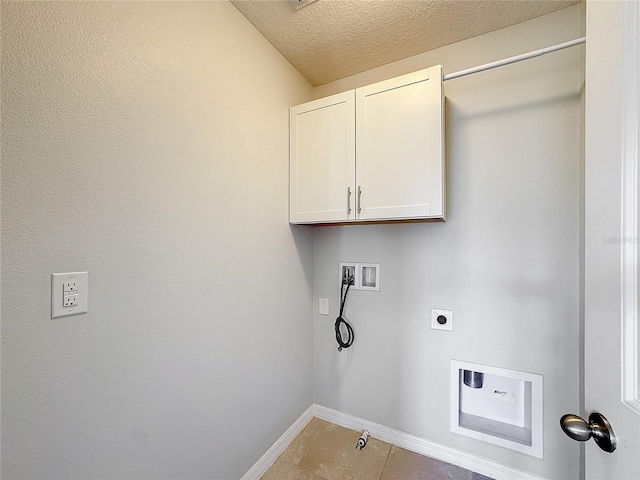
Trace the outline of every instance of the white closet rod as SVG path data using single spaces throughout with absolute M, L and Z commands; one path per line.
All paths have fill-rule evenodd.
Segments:
M 501 60 L 474 67 L 465 70 L 443 75 L 443 81 L 449 80 L 476 73 L 502 66 L 537 57 L 542 55 L 578 45 L 586 42 L 586 37 L 582 37 L 577 39 L 526 53 Z

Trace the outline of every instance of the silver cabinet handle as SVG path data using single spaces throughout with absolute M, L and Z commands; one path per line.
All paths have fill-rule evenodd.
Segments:
M 597 412 L 590 413 L 588 424 L 584 419 L 576 415 L 568 414 L 563 416 L 560 421 L 561 429 L 572 439 L 583 442 L 593 438 L 597 445 L 606 452 L 611 453 L 616 449 L 617 443 L 616 437 L 610 424 L 606 418 L 601 414 Z
M 357 213 L 360 214 L 362 209 L 361 208 L 361 197 L 362 191 L 360 186 L 358 186 L 357 189 Z
M 350 187 L 347 187 L 347 211 L 348 215 L 350 215 L 352 210 L 351 207 L 351 191 Z

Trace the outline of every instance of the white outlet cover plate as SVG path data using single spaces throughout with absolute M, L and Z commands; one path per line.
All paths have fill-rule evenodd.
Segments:
M 318 306 L 319 314 L 322 315 L 329 315 L 329 299 L 327 298 L 320 297 L 319 300 Z
M 453 310 L 433 309 L 431 311 L 431 328 L 439 330 L 453 331 Z M 443 324 L 438 323 L 437 319 L 441 314 L 447 318 L 447 323 Z
M 71 272 L 69 273 L 53 273 L 51 279 L 51 318 L 80 314 L 88 312 L 88 272 Z M 64 298 L 64 283 L 69 281 L 77 284 L 77 304 L 66 308 L 63 304 Z

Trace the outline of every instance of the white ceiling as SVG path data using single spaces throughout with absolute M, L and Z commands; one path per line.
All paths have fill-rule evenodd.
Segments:
M 287 59 L 312 85 L 317 86 L 411 56 L 528 20 L 579 3 L 580 0 L 318 0 L 296 11 L 297 0 L 230 0 L 238 9 Z

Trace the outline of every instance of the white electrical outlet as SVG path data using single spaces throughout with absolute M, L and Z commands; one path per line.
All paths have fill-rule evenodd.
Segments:
M 88 272 L 72 272 L 70 273 L 58 273 L 52 274 L 51 283 L 51 317 L 54 318 L 88 312 Z
M 439 330 L 453 331 L 453 310 L 431 309 L 431 328 Z
M 329 314 L 329 299 L 327 298 L 321 298 L 323 297 L 319 298 L 319 302 L 318 306 L 319 314 L 322 315 L 328 316 Z
M 63 307 L 73 307 L 78 305 L 78 295 L 65 295 L 63 298 Z

